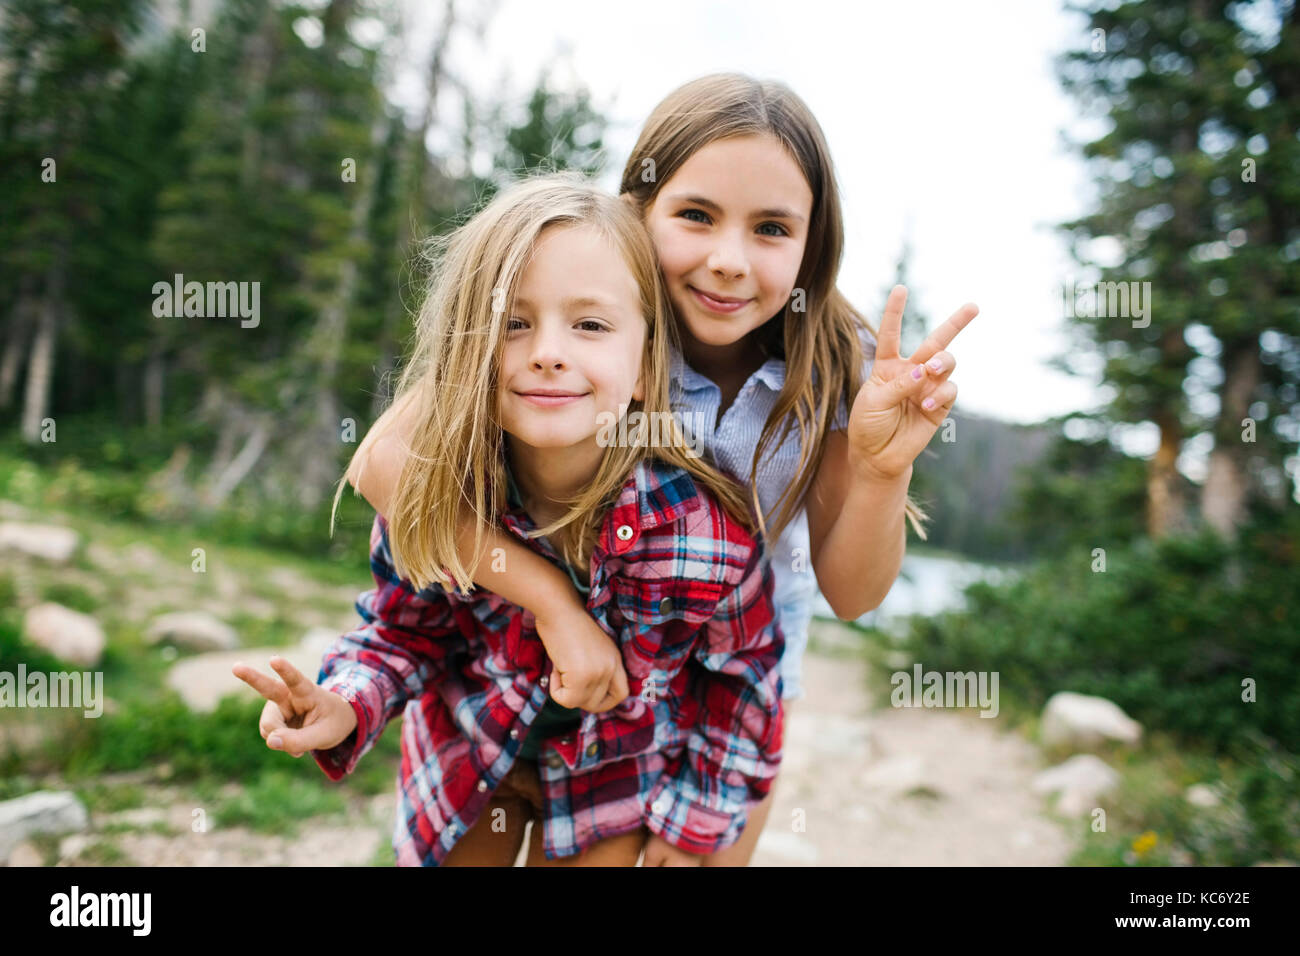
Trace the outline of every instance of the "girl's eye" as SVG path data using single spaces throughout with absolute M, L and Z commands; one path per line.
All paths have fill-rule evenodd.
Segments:
M 761 230 L 765 228 L 770 227 L 778 231 L 774 233 L 763 233 L 763 235 L 772 236 L 788 236 L 789 234 L 785 227 L 775 222 L 762 223 L 758 228 Z
M 707 223 L 711 222 L 709 215 L 698 209 L 684 209 L 677 216 L 688 218 L 693 215 L 702 217 L 699 219 L 691 219 L 688 221 Z
M 592 319 L 586 319 L 579 322 L 582 327 L 590 326 L 593 328 L 584 328 L 584 331 L 592 331 L 599 332 L 605 330 L 605 326 L 596 320 Z
M 524 327 L 525 323 L 521 320 L 513 317 L 508 320 L 506 330 L 508 332 L 515 331 Z

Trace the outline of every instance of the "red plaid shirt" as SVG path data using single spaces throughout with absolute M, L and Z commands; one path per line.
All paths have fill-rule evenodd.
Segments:
M 779 663 L 784 641 L 774 616 L 771 571 L 758 541 L 737 524 L 680 469 L 650 459 L 638 465 L 607 515 L 591 557 L 588 611 L 621 647 L 631 693 L 618 707 L 601 714 L 583 712 L 579 728 L 541 742 L 538 768 L 545 796 L 544 852 L 551 859 L 575 855 L 598 841 L 644 826 L 683 851 L 705 855 L 736 842 L 749 813 L 768 792 L 778 769 L 783 739 Z M 465 598 L 436 584 L 417 593 L 394 571 L 385 518 L 377 515 L 371 537 L 371 566 L 377 587 L 359 596 L 357 609 L 367 624 L 342 636 L 326 653 L 317 682 L 352 702 L 358 727 L 341 745 L 311 754 L 332 781 L 349 774 L 393 718 L 404 716 L 394 847 L 398 865 L 437 865 L 475 822 L 514 763 L 531 724 L 545 704 L 551 667 L 530 613 L 481 588 Z M 536 528 L 526 512 L 514 505 L 502 521 L 517 536 Z M 529 547 L 561 563 L 547 540 L 522 538 Z

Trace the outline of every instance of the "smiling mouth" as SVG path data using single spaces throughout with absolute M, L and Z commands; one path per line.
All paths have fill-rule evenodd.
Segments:
M 721 313 L 734 313 L 748 304 L 752 299 L 739 299 L 731 297 L 720 298 L 704 292 L 692 286 L 688 285 L 687 287 L 695 298 L 697 302 L 710 311 Z
M 531 404 L 543 407 L 551 407 L 569 404 L 585 397 L 586 393 L 540 392 L 515 392 L 520 397 Z

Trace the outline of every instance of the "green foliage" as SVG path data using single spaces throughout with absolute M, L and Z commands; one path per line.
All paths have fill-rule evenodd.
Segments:
M 1257 735 L 1246 734 L 1232 744 L 1232 757 L 1160 754 L 1150 757 L 1134 754 L 1122 769 L 1122 784 L 1110 805 L 1105 832 L 1093 831 L 1090 823 L 1082 829 L 1078 851 L 1071 860 L 1072 865 L 1207 866 L 1241 866 L 1300 858 L 1300 759 Z M 1186 798 L 1186 788 L 1193 783 L 1209 786 L 1218 796 L 1217 806 L 1195 806 Z
M 1057 433 L 1041 459 L 1020 473 L 1014 505 L 1009 514 L 1012 539 L 1026 542 L 1034 555 L 1048 556 L 1070 548 L 1089 548 L 1097 541 L 1131 544 L 1145 533 L 1147 463 L 1118 451 L 1108 440 L 1076 440 Z
M 1089 549 L 1073 548 L 1035 566 L 1009 585 L 976 584 L 967 590 L 968 611 L 915 619 L 905 647 L 930 669 L 999 671 L 1001 690 L 1037 709 L 1053 693 L 1064 690 L 1107 697 L 1142 723 L 1225 752 L 1240 735 L 1254 731 L 1293 746 L 1300 740 L 1300 633 L 1290 624 L 1300 606 L 1300 521 L 1294 508 L 1281 526 L 1252 528 L 1238 547 L 1209 534 L 1171 538 L 1154 545 L 1144 539 L 1128 547 L 1097 538 L 1092 545 L 1105 550 L 1105 571 L 1092 571 L 1096 558 Z M 1242 702 L 1244 679 L 1256 681 L 1258 700 Z

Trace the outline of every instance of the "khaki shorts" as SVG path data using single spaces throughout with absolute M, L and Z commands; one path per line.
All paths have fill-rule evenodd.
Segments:
M 531 836 L 525 866 L 636 866 L 649 835 L 647 828 L 602 840 L 576 855 L 554 860 L 546 859 L 542 847 L 542 819 L 544 799 L 536 762 L 520 758 L 503 780 L 471 829 L 452 848 L 443 861 L 442 866 L 512 866 L 518 857 L 523 843 L 526 825 L 532 820 Z

